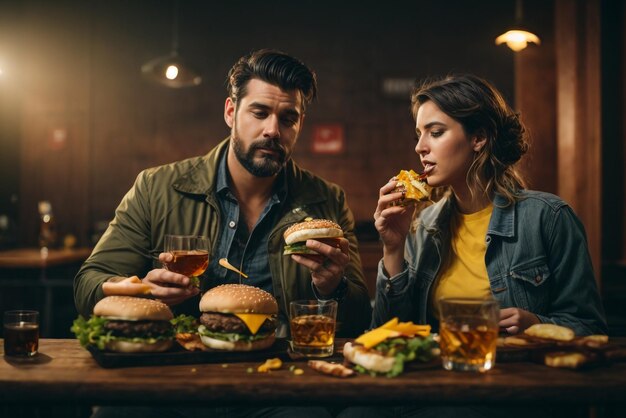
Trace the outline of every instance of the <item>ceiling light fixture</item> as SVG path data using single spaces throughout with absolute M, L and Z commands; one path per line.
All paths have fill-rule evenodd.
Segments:
M 498 45 L 505 43 L 511 49 L 516 52 L 520 51 L 526 48 L 529 42 L 539 45 L 541 42 L 538 36 L 526 29 L 523 23 L 523 5 L 522 0 L 516 0 L 515 23 L 512 28 L 495 39 L 495 44 Z
M 178 52 L 178 1 L 174 1 L 172 49 L 169 55 L 156 58 L 144 64 L 141 68 L 142 73 L 146 78 L 172 88 L 191 87 L 201 84 L 202 79 L 200 75 L 191 69 L 184 61 Z

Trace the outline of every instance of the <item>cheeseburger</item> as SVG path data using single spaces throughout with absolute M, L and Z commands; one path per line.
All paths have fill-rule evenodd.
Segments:
M 429 325 L 417 325 L 410 322 L 399 322 L 397 317 L 385 324 L 362 335 L 353 342 L 347 342 L 344 347 L 343 353 L 346 360 L 355 365 L 354 367 L 358 372 L 374 375 L 382 374 L 388 377 L 396 377 L 404 371 L 405 363 L 416 360 L 423 361 L 428 361 L 438 354 L 438 347 L 431 334 Z
M 231 351 L 251 351 L 260 350 L 271 347 L 275 341 L 276 321 L 275 317 L 278 312 L 278 305 L 274 297 L 266 291 L 256 287 L 238 284 L 227 284 L 213 288 L 205 293 L 201 299 L 199 307 L 201 312 L 200 323 L 198 330 L 202 343 L 210 348 Z
M 426 200 L 430 198 L 432 187 L 427 184 L 425 174 L 418 174 L 412 170 L 401 170 L 396 176 L 397 180 L 397 184 L 392 193 L 399 192 L 403 192 L 404 194 L 403 198 L 395 203 L 397 205 L 406 206 L 417 201 Z
M 284 232 L 285 245 L 283 254 L 288 255 L 295 254 L 302 255 L 320 263 L 324 256 L 305 246 L 308 239 L 313 239 L 336 248 L 340 247 L 340 239 L 343 235 L 342 228 L 336 223 L 332 221 L 323 219 L 310 219 L 308 218 L 304 221 L 293 225 Z
M 174 332 L 170 321 L 174 316 L 167 305 L 159 301 L 151 299 L 126 296 L 109 296 L 102 299 L 95 305 L 93 314 L 88 321 L 81 317 L 74 321 L 72 329 L 83 346 L 92 345 L 96 346 L 100 349 L 126 353 L 143 352 L 159 352 L 168 350 L 173 345 Z

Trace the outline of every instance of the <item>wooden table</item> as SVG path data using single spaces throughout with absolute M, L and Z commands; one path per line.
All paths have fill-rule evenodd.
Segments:
M 330 404 L 352 405 L 365 404 L 392 405 L 412 403 L 424 405 L 469 403 L 492 404 L 522 404 L 561 403 L 584 406 L 624 403 L 626 392 L 626 363 L 618 363 L 583 371 L 557 369 L 526 362 L 497 364 L 494 370 L 484 374 L 445 371 L 438 364 L 427 368 L 410 370 L 398 378 L 373 377 L 362 375 L 347 379 L 343 379 L 322 375 L 308 368 L 304 362 L 287 362 L 281 370 L 257 374 L 256 369 L 260 362 L 248 362 L 138 367 L 104 369 L 97 365 L 88 351 L 80 347 L 76 340 L 62 339 L 42 339 L 40 343 L 40 354 L 34 362 L 20 362 L 4 357 L 0 361 L 0 404 L 27 404 L 31 405 L 62 404 L 90 405 L 95 404 L 161 404 L 246 405 L 287 404 L 309 405 Z M 291 363 L 303 369 L 305 374 L 298 376 L 288 370 Z M 255 368 L 253 373 L 246 372 L 250 368 Z
M 79 248 L 42 250 L 38 248 L 22 248 L 0 251 L 0 268 L 43 268 L 74 263 L 78 262 L 82 262 L 91 254 L 91 248 Z

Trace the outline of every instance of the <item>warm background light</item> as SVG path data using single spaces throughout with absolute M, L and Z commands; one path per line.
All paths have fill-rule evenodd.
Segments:
M 527 47 L 529 41 L 538 45 L 540 44 L 540 39 L 534 34 L 530 32 L 522 30 L 510 30 L 505 33 L 497 37 L 495 41 L 496 45 L 504 43 L 511 49 L 516 52 L 520 51 Z
M 172 80 L 176 79 L 178 75 L 179 71 L 178 67 L 175 65 L 169 65 L 166 70 L 165 75 L 167 79 Z

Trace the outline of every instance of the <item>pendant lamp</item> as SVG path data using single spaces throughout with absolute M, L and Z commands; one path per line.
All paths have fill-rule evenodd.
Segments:
M 141 69 L 143 76 L 148 79 L 169 87 L 174 88 L 191 87 L 199 85 L 202 80 L 201 76 L 192 69 L 185 62 L 178 52 L 178 2 L 174 1 L 173 24 L 172 47 L 170 54 L 164 56 L 158 57 L 142 65 Z
M 526 48 L 529 43 L 534 43 L 538 45 L 541 43 L 539 37 L 527 29 L 523 21 L 523 5 L 522 0 L 516 0 L 515 23 L 509 30 L 495 39 L 495 44 L 498 45 L 505 43 L 511 49 L 516 52 L 518 52 Z

